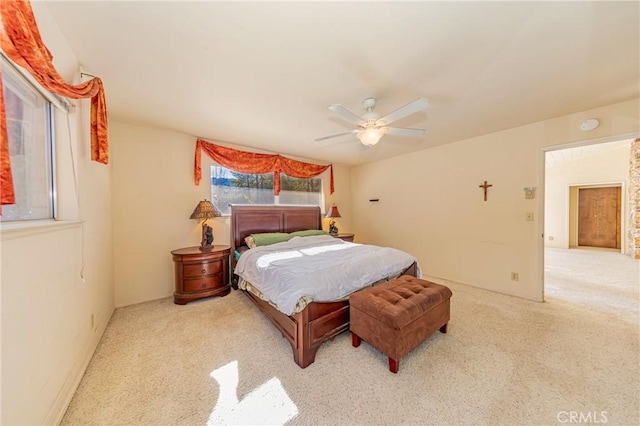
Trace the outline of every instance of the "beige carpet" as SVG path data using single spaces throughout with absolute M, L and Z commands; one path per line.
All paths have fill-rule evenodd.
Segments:
M 117 309 L 61 424 L 68 425 L 137 425 L 274 424 L 506 424 L 567 424 L 572 417 L 593 423 L 640 425 L 639 306 L 639 263 L 617 253 L 603 251 L 547 249 L 546 303 L 531 302 L 453 283 L 452 316 L 448 335 L 437 333 L 401 361 L 399 374 L 389 373 L 385 357 L 365 343 L 353 349 L 349 333 L 344 333 L 319 349 L 315 363 L 303 370 L 293 363 L 290 346 L 243 294 L 234 291 L 228 296 L 177 306 L 168 299 Z

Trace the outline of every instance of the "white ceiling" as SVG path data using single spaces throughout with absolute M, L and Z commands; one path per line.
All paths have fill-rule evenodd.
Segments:
M 359 164 L 639 97 L 640 3 L 632 2 L 250 2 L 80 1 L 64 2 L 48 1 L 47 6 L 83 66 L 104 80 L 110 117 L 173 130 L 217 141 L 327 162 Z M 340 103 L 360 115 L 364 112 L 360 102 L 369 95 L 378 98 L 377 112 L 383 115 L 421 96 L 430 100 L 430 108 L 393 124 L 403 127 L 427 128 L 424 138 L 416 139 L 386 135 L 376 147 L 364 148 L 353 135 L 324 142 L 314 142 L 314 138 L 353 129 L 351 124 L 326 109 L 329 104 Z
M 545 163 L 547 167 L 551 167 L 559 165 L 586 157 L 600 154 L 607 151 L 623 147 L 630 150 L 632 139 L 624 140 L 611 142 L 587 145 L 578 147 L 549 151 L 545 152 Z

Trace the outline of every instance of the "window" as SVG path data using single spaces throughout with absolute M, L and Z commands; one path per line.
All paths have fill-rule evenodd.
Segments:
M 322 206 L 322 179 L 319 177 L 306 179 L 296 178 L 281 174 L 281 188 L 279 197 L 273 194 L 274 184 L 274 173 L 256 174 L 247 174 L 239 173 L 218 165 L 211 165 L 211 197 L 212 201 L 222 214 L 230 214 L 229 204 L 277 204 L 310 205 Z
M 2 57 L 2 82 L 5 105 L 9 150 L 16 200 L 16 204 L 2 206 L 1 222 L 53 218 L 54 200 L 54 186 L 52 158 L 52 104 L 6 60 Z

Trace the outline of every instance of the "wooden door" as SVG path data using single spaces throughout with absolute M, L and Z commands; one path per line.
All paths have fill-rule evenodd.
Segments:
M 578 245 L 607 248 L 620 248 L 621 241 L 620 234 L 620 229 L 621 187 L 584 188 L 579 189 L 578 200 Z

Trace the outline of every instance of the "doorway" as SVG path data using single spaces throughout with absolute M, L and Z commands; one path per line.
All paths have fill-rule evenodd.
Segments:
M 576 248 L 589 250 L 616 251 L 623 257 L 625 252 L 628 209 L 624 207 L 626 202 L 626 184 L 629 174 L 629 163 L 632 138 L 615 141 L 604 141 L 597 144 L 578 146 L 574 145 L 551 151 L 545 151 L 544 187 L 542 204 L 544 208 L 542 255 L 544 259 L 548 251 L 557 254 L 557 249 L 564 249 L 569 257 Z M 541 268 L 543 296 L 547 290 L 545 286 L 547 271 L 543 261 Z
M 567 249 L 582 246 L 618 249 L 623 253 L 627 211 L 624 209 L 626 196 L 625 191 L 629 173 L 629 162 L 631 139 L 575 147 L 545 152 L 544 226 L 544 247 L 563 248 Z

